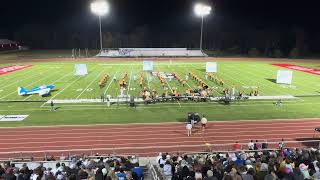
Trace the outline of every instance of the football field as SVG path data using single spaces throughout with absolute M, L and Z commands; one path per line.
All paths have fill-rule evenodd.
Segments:
M 272 104 L 277 100 L 253 100 L 234 103 L 227 106 L 214 102 L 202 102 L 204 103 L 174 101 L 170 102 L 148 105 L 139 104 L 136 109 L 131 109 L 125 104 L 107 106 L 103 103 L 80 103 L 58 104 L 58 111 L 53 113 L 48 112 L 49 106 L 46 102 L 50 100 L 67 100 L 100 99 L 101 94 L 116 97 L 120 95 L 120 88 L 119 81 L 127 75 L 125 95 L 139 97 L 142 90 L 146 88 L 157 92 L 160 96 L 167 91 L 171 94 L 176 89 L 179 94 L 184 94 L 187 89 L 195 89 L 200 85 L 190 76 L 184 86 L 175 78 L 171 80 L 167 79 L 164 88 L 158 77 L 149 72 L 143 72 L 142 61 L 123 61 L 119 60 L 109 61 L 76 61 L 46 62 L 29 62 L 24 64 L 33 66 L 0 76 L 0 114 L 31 114 L 25 122 L 17 122 L 16 125 L 22 125 L 53 124 L 115 123 L 143 122 L 182 121 L 188 111 L 196 111 L 208 115 L 211 120 L 256 119 L 320 117 L 318 109 L 320 109 L 320 76 L 299 71 L 293 71 L 293 81 L 292 85 L 276 84 L 277 71 L 287 69 L 275 66 L 270 61 L 218 61 L 216 77 L 225 81 L 223 86 L 213 80 L 205 77 L 205 61 L 154 61 L 154 72 L 160 72 L 168 74 L 174 73 L 183 79 L 191 72 L 195 74 L 207 84 L 210 90 L 211 96 L 222 96 L 225 88 L 231 89 L 235 87 L 236 93 L 243 92 L 247 95 L 254 90 L 259 90 L 259 96 L 269 96 L 290 95 L 298 97 L 293 100 L 284 100 L 284 107 L 277 108 Z M 56 86 L 49 96 L 41 97 L 37 95 L 19 96 L 16 89 L 20 86 L 29 89 L 38 86 L 51 84 Z M 88 76 L 74 76 L 74 64 L 86 64 L 88 69 Z M 313 68 L 319 68 L 319 63 L 285 62 L 296 65 Z M 105 75 L 109 76 L 103 88 L 99 88 L 99 81 Z M 15 64 L 2 64 L 1 67 L 8 66 Z M 4 126 L 13 124 L 3 122 Z M 44 118 L 52 119 L 49 121 L 43 121 Z M 144 80 L 140 86 L 140 78 Z

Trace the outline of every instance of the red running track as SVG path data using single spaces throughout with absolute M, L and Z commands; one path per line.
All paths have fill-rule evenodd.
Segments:
M 211 150 L 230 150 L 230 144 L 237 141 L 240 143 L 247 143 L 251 140 L 274 142 L 278 142 L 283 138 L 287 141 L 306 140 L 310 140 L 314 139 L 314 127 L 320 127 L 320 119 L 301 119 L 292 121 L 287 120 L 245 121 L 221 121 L 208 123 L 206 130 L 202 131 L 200 125 L 196 125 L 194 129 L 192 137 L 187 137 L 184 123 L 139 124 L 113 125 L 60 126 L 42 127 L 1 128 L 0 135 L 0 158 L 16 157 L 21 155 L 25 156 L 30 155 L 43 157 L 45 151 L 50 155 L 72 154 L 71 155 L 84 153 L 89 154 L 94 153 L 113 154 L 134 154 L 142 156 L 154 156 L 159 152 L 183 152 Z M 294 143 L 290 146 L 306 146 L 306 144 Z M 270 147 L 277 147 L 275 145 Z

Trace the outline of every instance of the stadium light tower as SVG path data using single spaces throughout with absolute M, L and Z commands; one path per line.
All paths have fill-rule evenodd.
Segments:
M 203 24 L 204 16 L 209 15 L 211 11 L 211 7 L 207 5 L 203 4 L 199 4 L 201 3 L 197 4 L 194 7 L 194 11 L 197 16 L 201 16 L 201 29 L 200 44 L 200 50 L 202 50 L 202 44 Z
M 101 52 L 103 48 L 102 37 L 102 32 L 101 17 L 106 15 L 109 11 L 109 4 L 104 0 L 97 0 L 93 2 L 92 2 L 90 6 L 92 12 L 99 17 L 100 34 L 100 50 Z

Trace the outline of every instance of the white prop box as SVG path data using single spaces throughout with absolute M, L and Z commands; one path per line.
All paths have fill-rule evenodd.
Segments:
M 282 70 L 278 70 L 277 75 L 276 83 L 283 84 L 290 84 L 292 83 L 292 79 L 293 73 L 292 71 Z
M 143 71 L 153 71 L 153 61 L 143 61 Z
M 86 64 L 75 64 L 75 71 L 74 75 L 77 76 L 83 76 L 88 74 L 87 68 Z
M 206 72 L 209 73 L 216 73 L 217 71 L 217 63 L 215 62 L 207 62 L 206 65 Z

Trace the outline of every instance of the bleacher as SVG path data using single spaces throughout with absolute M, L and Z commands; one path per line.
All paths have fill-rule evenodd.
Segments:
M 190 152 L 181 152 L 161 153 L 157 156 L 145 157 L 104 154 L 94 153 L 92 150 L 91 155 L 67 153 L 69 155 L 54 156 L 50 153 L 44 152 L 43 161 L 35 160 L 31 157 L 24 156 L 20 158 L 8 160 L 0 160 L 0 178 L 16 177 L 20 176 L 29 177 L 33 179 L 38 176 L 48 179 L 79 179 L 83 178 L 88 179 L 99 179 L 116 178 L 117 174 L 121 173 L 122 168 L 128 179 L 132 179 L 135 174 L 134 167 L 138 167 L 144 173 L 144 180 L 178 180 L 182 179 L 199 180 L 210 180 L 215 179 L 220 180 L 229 178 L 234 179 L 247 179 L 246 173 L 251 177 L 248 179 L 264 180 L 267 175 L 272 176 L 271 172 L 275 172 L 276 177 L 273 179 L 286 179 L 292 176 L 299 176 L 299 179 L 320 179 L 320 157 L 319 140 L 302 141 L 303 143 L 313 142 L 313 146 L 297 148 L 296 143 L 302 143 L 297 141 L 266 142 L 260 143 L 249 143 L 237 143 L 239 147 L 234 144 L 227 144 L 233 149 L 224 151 Z M 302 173 L 308 170 L 308 173 Z M 272 167 L 273 171 L 269 171 Z M 22 173 L 14 173 L 19 171 Z
M 206 57 L 207 55 L 200 50 L 189 50 L 186 48 L 120 48 L 116 50 L 105 49 L 103 50 L 98 54 L 95 56 L 99 57 Z
M 6 39 L 0 39 L 0 51 L 5 51 L 16 50 L 20 49 L 21 45 L 18 43 L 17 42 Z

